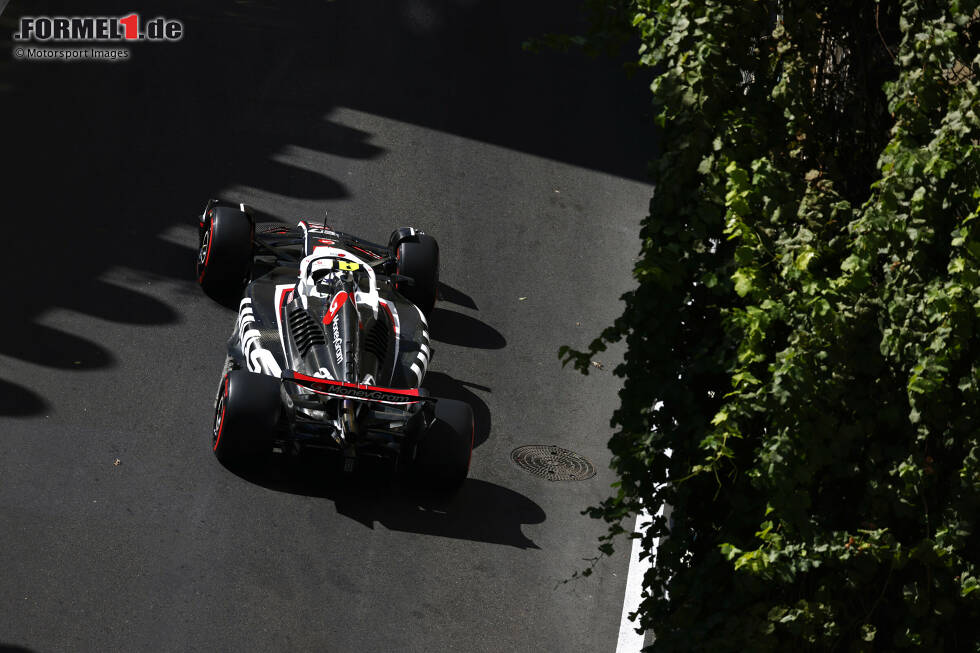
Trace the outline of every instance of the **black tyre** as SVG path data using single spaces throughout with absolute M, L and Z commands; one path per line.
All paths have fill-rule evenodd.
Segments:
M 215 205 L 206 210 L 201 228 L 200 246 L 196 269 L 198 281 L 206 293 L 214 297 L 224 298 L 234 296 L 240 296 L 248 276 L 253 256 L 252 240 L 254 231 L 253 223 L 244 211 L 229 206 Z
M 215 455 L 225 465 L 232 466 L 250 457 L 267 452 L 271 448 L 281 410 L 280 381 L 273 377 L 240 370 L 233 370 L 226 373 L 220 386 L 215 406 L 215 416 L 212 437 L 212 445 Z
M 437 242 L 431 235 L 417 233 L 399 243 L 396 252 L 396 273 L 412 278 L 414 283 L 400 282 L 396 283 L 396 290 L 406 298 L 420 308 L 427 317 L 434 308 L 439 280 L 439 251 Z
M 423 484 L 438 490 L 448 491 L 458 488 L 468 475 L 473 443 L 474 425 L 472 408 L 465 402 L 447 399 L 439 399 L 435 404 L 433 421 L 421 433 L 417 443 L 414 470 L 416 478 Z
M 388 242 L 388 247 L 391 252 L 396 252 L 398 247 L 403 241 L 411 239 L 417 235 L 423 233 L 413 227 L 400 227 L 391 233 Z

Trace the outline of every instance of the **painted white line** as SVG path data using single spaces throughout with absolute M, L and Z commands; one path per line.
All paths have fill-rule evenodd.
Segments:
M 637 623 L 629 619 L 630 612 L 637 612 L 642 600 L 643 581 L 646 573 L 655 563 L 661 538 L 654 538 L 652 545 L 651 555 L 644 560 L 640 561 L 641 545 L 641 538 L 632 539 L 632 546 L 627 578 L 616 653 L 639 653 L 644 646 L 647 633 L 636 633 Z M 637 516 L 633 531 L 644 535 L 652 522 L 649 512 L 645 507 Z M 666 505 L 661 505 L 656 515 L 662 517 L 665 513 Z M 670 457 L 672 451 L 668 449 L 664 452 Z
M 640 561 L 641 542 L 639 538 L 633 540 L 626 586 L 625 596 L 620 625 L 616 653 L 639 653 L 644 646 L 644 633 L 636 633 L 637 624 L 629 619 L 629 614 L 637 610 L 640 606 L 644 574 L 651 567 L 652 556 Z M 637 517 L 633 531 L 645 533 L 644 523 L 649 526 L 650 521 L 650 514 L 644 509 Z

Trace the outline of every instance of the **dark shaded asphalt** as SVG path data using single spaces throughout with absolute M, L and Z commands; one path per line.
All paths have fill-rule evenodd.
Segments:
M 572 28 L 565 3 L 400 0 L 315 2 L 86 3 L 85 15 L 163 15 L 184 21 L 187 35 L 179 44 L 137 44 L 128 63 L 20 63 L 9 58 L 9 36 L 19 15 L 77 15 L 70 3 L 12 1 L 0 21 L 0 124 L 4 152 L 0 204 L 6 242 L 0 260 L 6 281 L 0 343 L 0 650 L 554 650 L 613 650 L 627 566 L 627 545 L 589 578 L 562 583 L 587 563 L 604 528 L 579 513 L 609 493 L 608 420 L 615 405 L 614 352 L 588 378 L 561 368 L 555 353 L 561 344 L 583 345 L 618 314 L 650 189 L 641 180 L 650 149 L 642 80 L 625 81 L 616 66 L 572 56 L 523 54 L 519 43 L 532 34 Z M 446 288 L 431 325 L 437 347 L 428 384 L 433 393 L 469 401 L 479 423 L 470 479 L 452 500 L 417 495 L 373 481 L 327 482 L 315 461 L 291 470 L 276 467 L 235 475 L 216 463 L 208 448 L 213 395 L 234 313 L 200 294 L 191 274 L 196 245 L 195 216 L 210 195 L 247 201 L 267 219 L 327 218 L 336 227 L 382 242 L 394 227 L 413 223 L 440 239 Z M 548 483 L 515 468 L 508 455 L 517 445 L 554 443 L 593 459 L 599 476 L 580 483 Z

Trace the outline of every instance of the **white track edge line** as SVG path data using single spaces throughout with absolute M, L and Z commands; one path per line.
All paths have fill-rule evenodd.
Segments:
M 655 563 L 661 538 L 653 538 L 651 554 L 646 560 L 640 560 L 642 538 L 632 539 L 632 544 L 618 638 L 616 653 L 639 653 L 644 646 L 647 632 L 636 633 L 637 624 L 629 619 L 630 612 L 637 612 L 642 600 L 643 580 L 646 573 Z M 633 531 L 644 535 L 651 522 L 651 517 L 646 507 L 637 516 Z M 656 516 L 664 516 L 666 505 L 661 505 Z M 673 452 L 666 448 L 665 453 L 669 458 Z
M 623 606 L 620 623 L 616 653 L 639 653 L 644 646 L 644 633 L 636 633 L 637 624 L 629 619 L 629 615 L 638 609 L 642 599 L 643 579 L 647 570 L 651 568 L 653 555 L 644 560 L 640 561 L 641 545 L 641 538 L 632 539 L 632 545 Z M 637 515 L 633 531 L 645 534 L 644 522 L 649 523 L 651 517 L 646 509 Z

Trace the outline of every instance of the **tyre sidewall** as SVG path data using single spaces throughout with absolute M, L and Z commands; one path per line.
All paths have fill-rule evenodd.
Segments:
M 196 267 L 198 282 L 207 293 L 216 296 L 226 296 L 240 294 L 248 276 L 252 260 L 254 227 L 248 215 L 241 210 L 225 206 L 214 206 L 205 213 L 205 223 L 201 230 L 200 243 Z
M 439 251 L 436 239 L 426 234 L 418 234 L 399 243 L 396 253 L 397 273 L 414 279 L 414 285 L 409 285 L 403 282 L 396 283 L 396 290 L 420 309 L 428 317 L 435 305 L 439 280 Z
M 433 418 L 427 427 L 423 429 L 418 438 L 414 466 L 415 478 L 423 484 L 441 490 L 452 490 L 458 488 L 468 476 L 473 443 L 474 425 L 472 408 L 465 402 L 440 398 L 435 404 Z
M 212 431 L 212 447 L 219 460 L 226 464 L 233 464 L 268 451 L 273 441 L 281 412 L 281 404 L 278 379 L 241 370 L 232 370 L 225 375 L 219 389 L 215 407 L 215 418 Z

